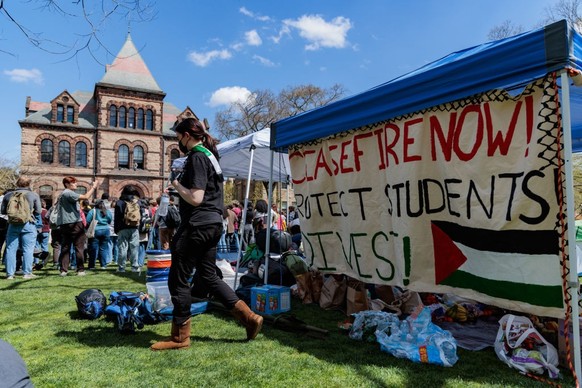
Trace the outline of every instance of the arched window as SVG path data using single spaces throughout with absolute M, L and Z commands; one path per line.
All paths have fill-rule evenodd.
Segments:
M 69 123 L 73 123 L 74 121 L 74 107 L 72 106 L 67 106 L 67 122 Z
M 57 122 L 63 122 L 64 120 L 64 106 L 60 104 L 58 105 L 57 106 Z
M 39 187 L 39 194 L 40 198 L 46 202 L 46 208 L 49 209 L 52 205 L 52 199 L 53 191 L 52 186 L 48 185 L 43 185 Z
M 59 164 L 66 166 L 70 166 L 70 146 L 69 142 L 63 140 L 59 142 L 58 148 L 58 152 Z
M 135 128 L 135 109 L 132 107 L 130 107 L 128 111 L 128 127 L 131 128 Z
M 87 188 L 80 186 L 78 186 L 75 190 L 76 193 L 82 195 L 87 193 Z
M 75 148 L 75 166 L 80 167 L 87 167 L 87 147 L 85 143 L 83 142 L 77 142 Z
M 122 106 L 122 107 L 119 108 L 119 127 L 124 128 L 126 128 L 126 108 Z
M 153 114 L 152 110 L 148 109 L 146 112 L 146 128 L 144 129 L 152 131 L 153 129 Z
M 140 129 L 144 129 L 144 111 L 141 107 L 137 112 L 137 128 Z
M 129 168 L 129 149 L 127 145 L 120 145 L 118 151 L 118 168 Z
M 142 147 L 140 146 L 136 146 L 133 151 L 133 165 L 134 169 L 144 169 L 144 152 Z
M 44 139 L 41 143 L 41 162 L 44 163 L 52 163 L 54 155 L 53 154 L 53 143 L 52 141 L 48 139 Z
M 172 149 L 170 153 L 170 166 L 171 166 L 174 160 L 180 157 L 180 153 L 178 149 Z
M 110 108 L 109 126 L 112 127 L 117 127 L 117 108 L 115 105 L 111 105 Z

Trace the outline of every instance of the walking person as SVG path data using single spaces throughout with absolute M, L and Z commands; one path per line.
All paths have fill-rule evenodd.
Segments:
M 40 198 L 37 194 L 30 189 L 30 178 L 21 176 L 16 183 L 16 189 L 8 193 L 6 193 L 2 201 L 0 213 L 8 215 L 8 226 L 6 238 L 6 249 L 5 256 L 7 277 L 8 281 L 15 278 L 17 249 L 22 251 L 22 263 L 23 279 L 30 279 L 36 277 L 32 272 L 34 249 L 36 244 L 37 232 L 37 226 L 40 226 L 41 203 Z
M 217 158 L 216 143 L 199 120 L 188 118 L 181 122 L 176 128 L 180 150 L 187 155 L 184 172 L 179 181 L 174 179 L 171 183 L 180 196 L 180 213 L 182 221 L 171 244 L 172 257 L 168 285 L 174 307 L 171 334 L 168 339 L 156 343 L 151 346 L 152 350 L 178 349 L 190 346 L 191 317 L 190 311 L 193 292 L 209 293 L 224 305 L 246 328 L 247 339 L 254 339 L 262 328 L 263 318 L 251 310 L 219 276 L 219 270 L 216 264 L 216 247 L 222 234 L 223 192 L 223 177 Z M 188 280 L 195 268 L 196 274 L 192 290 Z
M 74 247 L 75 255 L 77 276 L 83 276 L 87 274 L 84 269 L 83 254 L 86 239 L 84 227 L 81 216 L 81 209 L 79 201 L 89 199 L 98 186 L 98 180 L 94 181 L 88 191 L 84 194 L 79 194 L 75 191 L 78 187 L 77 179 L 72 176 L 68 176 L 62 179 L 65 189 L 58 200 L 59 204 L 57 222 L 61 235 L 61 250 L 59 258 L 61 276 L 67 276 L 69 269 L 71 254 L 71 248 Z
M 138 262 L 139 246 L 139 234 L 138 229 L 141 217 L 139 202 L 139 193 L 133 185 L 126 185 L 122 191 L 120 197 L 115 206 L 114 229 L 117 235 L 118 255 L 118 272 L 125 272 L 126 259 L 129 259 L 132 268 L 132 272 L 140 272 L 140 267 Z

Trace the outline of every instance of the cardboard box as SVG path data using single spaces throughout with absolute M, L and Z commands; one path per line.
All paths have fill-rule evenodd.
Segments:
M 564 319 L 559 319 L 558 322 L 559 329 L 558 332 L 558 351 L 559 363 L 561 367 L 569 368 L 567 360 L 566 343 L 566 335 L 564 323 Z M 569 339 L 571 350 L 570 348 L 570 353 L 572 364 L 574 363 L 574 352 L 573 335 L 573 331 L 572 322 L 570 322 L 569 333 Z M 582 318 L 579 318 L 579 322 L 581 330 L 581 339 L 582 337 Z M 580 354 L 580 347 L 577 352 Z
M 288 287 L 271 285 L 266 285 L 258 287 L 251 287 L 251 309 L 257 313 L 270 314 L 276 314 L 289 311 L 290 309 L 290 288 Z

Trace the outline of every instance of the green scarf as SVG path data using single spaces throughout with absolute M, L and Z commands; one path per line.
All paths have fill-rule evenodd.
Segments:
M 211 152 L 205 147 L 201 144 L 198 144 L 191 149 L 196 152 L 196 151 L 204 153 L 210 160 L 217 174 L 220 175 L 222 174 L 222 171 L 218 161 L 212 152 Z

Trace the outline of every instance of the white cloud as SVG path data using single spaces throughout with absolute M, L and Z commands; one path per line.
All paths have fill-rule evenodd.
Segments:
M 238 11 L 244 15 L 251 17 L 253 17 L 253 13 L 245 8 L 246 7 L 241 7 Z
M 206 52 L 197 52 L 193 51 L 188 54 L 188 59 L 196 65 L 201 67 L 205 67 L 212 61 L 216 59 L 229 59 L 233 56 L 228 50 L 224 49 L 222 50 L 214 50 Z
M 271 19 L 269 16 L 257 15 L 251 11 L 245 8 L 246 7 L 241 7 L 239 10 L 239 12 L 246 16 L 247 16 L 260 21 L 270 21 Z
M 238 42 L 231 45 L 231 48 L 236 51 L 241 51 L 243 49 L 244 45 L 243 43 L 239 42 Z
M 4 70 L 3 73 L 9 77 L 11 81 L 19 83 L 25 83 L 32 82 L 40 85 L 44 85 L 44 80 L 41 71 L 35 68 L 29 70 L 27 69 L 22 69 Z
M 258 55 L 254 55 L 253 58 L 253 59 L 258 61 L 263 65 L 267 67 L 272 67 L 276 66 L 276 64 L 270 60 L 264 57 Z
M 212 93 L 210 100 L 207 104 L 211 107 L 215 107 L 223 105 L 230 105 L 237 102 L 243 102 L 247 100 L 251 94 L 251 93 L 247 88 L 238 86 L 233 86 L 231 87 L 224 87 L 217 90 Z
M 290 35 L 290 29 L 287 25 L 283 25 L 277 36 L 271 36 L 270 38 L 275 44 L 279 44 L 280 41 L 284 35 Z
M 305 50 L 317 50 L 321 48 L 342 48 L 346 47 L 347 43 L 346 37 L 348 32 L 352 27 L 351 21 L 347 18 L 340 16 L 335 18 L 329 22 L 325 21 L 320 15 L 304 15 L 296 20 L 287 19 L 283 21 L 285 25 L 296 28 L 299 32 L 300 36 L 311 42 L 305 46 Z
M 245 39 L 248 45 L 253 46 L 259 46 L 262 44 L 262 40 L 257 31 L 255 30 L 252 30 L 245 32 Z

